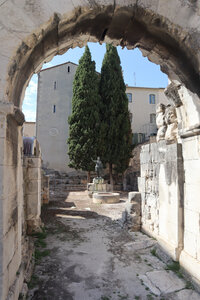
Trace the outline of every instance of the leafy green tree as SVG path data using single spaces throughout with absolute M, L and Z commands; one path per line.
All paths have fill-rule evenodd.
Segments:
M 91 159 L 96 159 L 97 156 L 100 119 L 99 111 L 100 99 L 98 91 L 99 78 L 95 70 L 95 62 L 91 60 L 91 54 L 87 45 L 84 53 L 79 61 L 79 65 L 77 68 L 73 84 L 72 113 L 72 114 L 69 118 L 69 133 L 68 144 L 69 148 L 68 153 L 70 161 L 69 166 L 76 169 L 81 169 L 88 172 L 88 181 L 90 181 L 90 171 L 94 170 L 94 163 Z
M 116 47 L 108 44 L 106 46 L 106 53 L 103 60 L 101 72 L 100 87 L 99 89 L 102 102 L 101 115 L 100 153 L 104 163 L 108 163 L 109 165 L 110 183 L 113 184 L 113 165 L 115 165 L 117 172 L 123 173 L 127 168 L 132 151 L 132 135 L 128 107 L 128 100 L 125 92 L 126 88 L 123 78 L 122 71 L 120 64 L 120 59 L 118 55 Z

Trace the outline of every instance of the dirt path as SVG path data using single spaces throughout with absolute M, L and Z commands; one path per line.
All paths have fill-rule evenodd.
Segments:
M 121 216 L 125 206 L 126 194 L 121 195 L 121 200 L 119 204 L 105 205 L 93 204 L 85 192 L 61 192 L 59 190 L 52 195 L 51 203 L 43 209 L 42 218 L 45 225 L 45 232 L 36 237 L 36 267 L 29 286 L 28 299 L 36 300 L 93 300 L 152 299 L 185 299 L 195 300 L 200 299 L 199 295 L 191 289 L 184 289 L 190 285 L 173 272 L 166 269 L 166 265 L 157 258 L 154 249 L 156 241 L 139 232 L 133 233 L 122 228 Z

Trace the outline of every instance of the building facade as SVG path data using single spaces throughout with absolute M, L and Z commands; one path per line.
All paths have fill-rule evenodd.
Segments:
M 133 134 L 133 143 L 136 144 L 141 142 L 145 140 L 148 140 L 151 135 L 155 135 L 157 131 L 156 120 L 156 106 L 158 103 L 162 103 L 166 105 L 169 104 L 169 100 L 167 98 L 164 93 L 164 88 L 160 88 L 138 87 L 134 87 L 126 86 L 126 92 L 129 103 L 128 105 L 130 114 L 131 126 Z
M 64 172 L 68 172 L 71 170 L 68 166 L 69 160 L 67 153 L 68 150 L 67 145 L 67 140 L 69 133 L 68 117 L 70 116 L 72 109 L 72 97 L 73 81 L 77 66 L 77 65 L 70 62 L 40 71 L 38 75 L 37 113 L 36 122 L 36 137 L 40 144 L 41 148 L 43 163 L 44 167 Z
M 40 71 L 38 75 L 37 115 L 36 130 L 36 137 L 40 144 L 41 148 L 43 163 L 44 167 L 57 170 L 63 172 L 69 172 L 73 170 L 68 167 L 69 159 L 67 153 L 68 151 L 67 140 L 69 133 L 68 117 L 70 116 L 72 109 L 73 81 L 77 66 L 76 64 L 69 62 Z M 141 142 L 148 139 L 151 135 L 156 133 L 156 105 L 161 102 L 167 105 L 168 101 L 164 93 L 164 88 L 157 88 L 131 87 L 127 86 L 126 91 L 129 103 L 129 108 L 131 124 L 134 138 L 133 143 Z
M 23 136 L 26 137 L 35 137 L 36 135 L 36 122 L 24 122 L 23 127 Z

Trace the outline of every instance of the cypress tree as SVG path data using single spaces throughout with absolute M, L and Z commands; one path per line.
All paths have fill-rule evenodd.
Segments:
M 102 102 L 101 115 L 101 127 L 100 144 L 101 156 L 104 163 L 108 163 L 109 165 L 110 183 L 113 184 L 113 165 L 115 165 L 117 172 L 122 173 L 127 169 L 132 150 L 132 135 L 128 107 L 128 100 L 125 92 L 126 88 L 123 78 L 120 62 L 116 47 L 108 44 L 106 46 L 106 53 L 103 60 L 101 72 L 100 87 L 99 89 Z
M 90 171 L 94 170 L 94 163 L 91 159 L 96 159 L 97 155 L 98 146 L 99 124 L 100 126 L 99 113 L 100 98 L 98 91 L 99 78 L 95 70 L 95 62 L 91 60 L 91 54 L 88 46 L 86 46 L 84 54 L 79 61 L 79 65 L 77 68 L 73 83 L 72 113 L 69 119 L 69 133 L 68 144 L 69 148 L 68 153 L 70 161 L 69 166 L 76 169 L 81 169 L 88 172 L 88 181 L 90 181 Z

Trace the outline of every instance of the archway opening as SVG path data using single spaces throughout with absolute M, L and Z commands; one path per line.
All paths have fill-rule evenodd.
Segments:
M 133 48 L 137 47 L 142 50 L 143 54 L 155 63 L 160 65 L 162 70 L 167 73 L 173 84 L 168 92 L 171 99 L 175 101 L 175 105 L 178 107 L 181 133 L 183 139 L 199 133 L 199 75 L 198 77 L 199 67 L 197 57 L 198 50 L 192 38 L 188 37 L 181 28 L 172 23 L 166 18 L 162 18 L 154 12 L 133 6 L 135 7 L 118 7 L 113 9 L 113 7 L 105 7 L 100 10 L 98 9 L 91 10 L 78 9 L 69 17 L 56 14 L 38 30 L 24 40 L 13 58 L 9 68 L 6 96 L 9 102 L 14 103 L 15 107 L 21 108 L 23 96 L 26 87 L 33 73 L 37 73 L 44 62 L 49 60 L 56 54 L 62 54 L 72 47 L 85 45 L 89 41 L 111 42 L 122 47 Z M 174 210 L 179 218 L 175 233 L 179 233 L 179 229 L 183 227 L 183 213 L 179 209 L 182 202 L 180 201 Z M 13 153 L 17 153 L 19 158 L 21 140 L 11 145 Z M 165 176 L 169 175 L 169 186 L 174 179 L 173 168 L 166 169 Z M 188 248 L 184 257 L 191 256 L 195 260 L 197 256 Z M 181 235 L 178 246 L 178 251 L 173 257 L 177 257 L 176 255 L 182 248 L 183 240 Z M 19 162 L 16 168 L 18 172 L 14 173 L 18 176 L 21 171 L 21 166 Z M 163 229 L 163 234 L 168 236 L 169 231 L 165 231 L 167 227 L 165 222 Z M 12 120 L 8 120 L 8 128 L 12 129 Z M 16 182 L 22 187 L 21 179 L 17 177 Z M 188 235 L 183 243 L 187 244 L 189 240 Z M 173 249 L 174 244 L 169 243 Z M 173 225 L 169 230 L 173 231 Z M 198 277 L 194 270 L 193 274 Z M 22 215 L 20 210 L 18 215 Z M 171 222 L 170 226 L 175 224 Z M 177 247 L 174 248 L 176 253 Z M 196 215 L 197 211 L 193 213 Z

